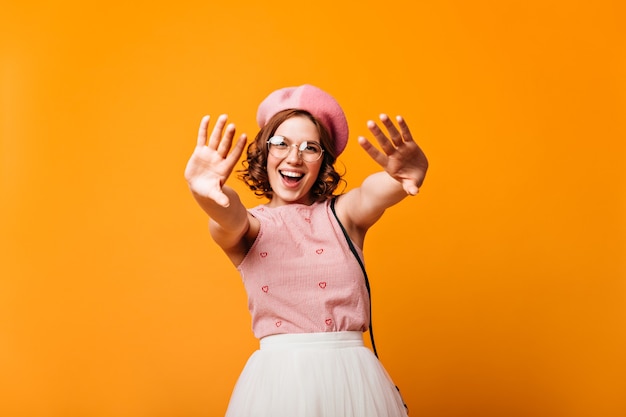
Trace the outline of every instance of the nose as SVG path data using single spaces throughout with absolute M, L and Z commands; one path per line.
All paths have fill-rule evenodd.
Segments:
M 291 162 L 301 162 L 301 152 L 300 150 L 296 144 L 292 144 L 287 155 L 286 159 Z

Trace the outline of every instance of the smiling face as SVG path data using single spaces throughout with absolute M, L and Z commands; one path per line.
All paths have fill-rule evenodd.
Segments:
M 308 160 L 314 159 L 311 154 L 311 144 L 315 142 L 310 138 L 318 138 L 324 152 L 317 162 L 321 163 L 318 169 L 317 180 L 309 191 L 309 204 L 315 201 L 323 201 L 333 196 L 338 186 L 345 182 L 340 174 L 336 171 L 334 166 L 336 159 L 334 142 L 327 129 L 312 115 L 306 111 L 298 109 L 287 109 L 274 114 L 266 124 L 262 125 L 254 140 L 249 144 L 246 153 L 246 158 L 242 163 L 245 169 L 238 171 L 238 177 L 259 197 L 265 197 L 272 202 L 274 191 L 269 178 L 268 165 L 269 149 L 267 143 L 279 134 L 278 128 L 290 118 L 303 118 L 315 127 L 317 135 L 313 134 L 306 140 L 308 151 L 302 150 L 303 154 L 308 153 Z M 303 146 L 305 142 L 286 137 L 280 136 L 288 145 Z M 291 155 L 283 155 L 278 145 L 278 151 L 273 153 L 279 155 L 278 159 L 282 160 Z M 280 196 L 274 203 L 289 203 Z M 304 164 L 310 167 L 316 163 L 309 162 Z M 282 128 L 288 128 L 287 124 Z M 278 184 L 281 182 L 273 180 Z
M 276 157 L 270 153 L 267 157 L 267 174 L 273 193 L 272 199 L 267 206 L 275 207 L 287 204 L 296 203 L 309 205 L 313 203 L 314 199 L 311 194 L 311 189 L 317 180 L 323 160 L 323 157 L 314 162 L 306 162 L 300 156 L 297 147 L 291 147 L 288 154 L 282 158 Z M 284 121 L 276 130 L 274 135 L 283 137 L 292 144 L 300 145 L 304 141 L 321 143 L 318 130 L 314 123 L 305 116 L 295 116 Z

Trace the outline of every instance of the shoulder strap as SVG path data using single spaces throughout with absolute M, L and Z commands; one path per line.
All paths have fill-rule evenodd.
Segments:
M 343 233 L 349 247 L 359 264 L 362 270 L 364 277 L 369 299 L 370 311 L 369 330 L 372 348 L 374 354 L 379 359 L 376 348 L 374 337 L 372 322 L 371 293 L 369 281 L 364 264 L 355 247 L 345 228 L 337 216 L 335 209 L 336 196 L 334 196 L 330 203 L 330 208 L 338 223 Z M 408 416 L 408 406 L 402 397 L 400 390 L 397 385 L 396 388 L 397 389 Z
M 336 214 L 335 207 L 336 197 L 333 197 L 330 203 L 330 207 L 332 212 L 336 219 L 343 233 L 349 247 L 352 253 L 353 253 L 361 268 L 364 276 L 366 288 L 368 292 L 369 302 L 370 307 L 369 322 L 369 330 L 372 347 L 372 349 L 376 357 L 378 358 L 378 356 L 375 344 L 373 330 L 372 322 L 371 305 L 371 293 L 369 281 L 365 267 L 362 260 L 358 254 L 354 245 L 346 230 Z

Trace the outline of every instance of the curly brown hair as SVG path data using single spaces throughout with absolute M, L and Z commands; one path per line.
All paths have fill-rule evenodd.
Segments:
M 245 182 L 252 191 L 259 197 L 265 197 L 271 200 L 273 194 L 267 173 L 267 162 L 268 152 L 267 141 L 284 121 L 293 117 L 305 117 L 311 120 L 316 127 L 319 134 L 321 144 L 323 149 L 323 161 L 316 181 L 311 190 L 314 201 L 323 201 L 332 197 L 339 184 L 345 182 L 340 174 L 336 171 L 334 166 L 337 157 L 332 138 L 327 130 L 310 112 L 299 109 L 288 109 L 276 113 L 260 130 L 253 141 L 247 147 L 247 157 L 242 163 L 244 169 L 238 171 L 238 178 Z

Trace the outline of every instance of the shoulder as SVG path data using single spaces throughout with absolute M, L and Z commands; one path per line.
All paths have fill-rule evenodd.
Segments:
M 359 195 L 358 190 L 351 190 L 346 193 L 334 196 L 330 204 L 337 217 L 344 226 L 349 226 L 352 222 L 352 213 L 356 207 L 360 204 L 359 199 Z
M 354 221 L 354 215 L 355 210 L 358 211 L 359 201 L 358 191 L 352 190 L 348 192 L 334 197 L 332 202 L 330 202 L 331 207 L 337 220 L 349 235 L 351 239 L 358 247 L 362 249 L 364 243 L 365 235 L 369 227 L 363 227 Z
M 260 233 L 261 227 L 261 220 L 253 214 L 253 210 L 248 210 L 247 215 L 247 227 L 240 237 L 230 245 L 219 245 L 227 256 L 235 266 L 238 266 L 243 260 L 256 240 Z

